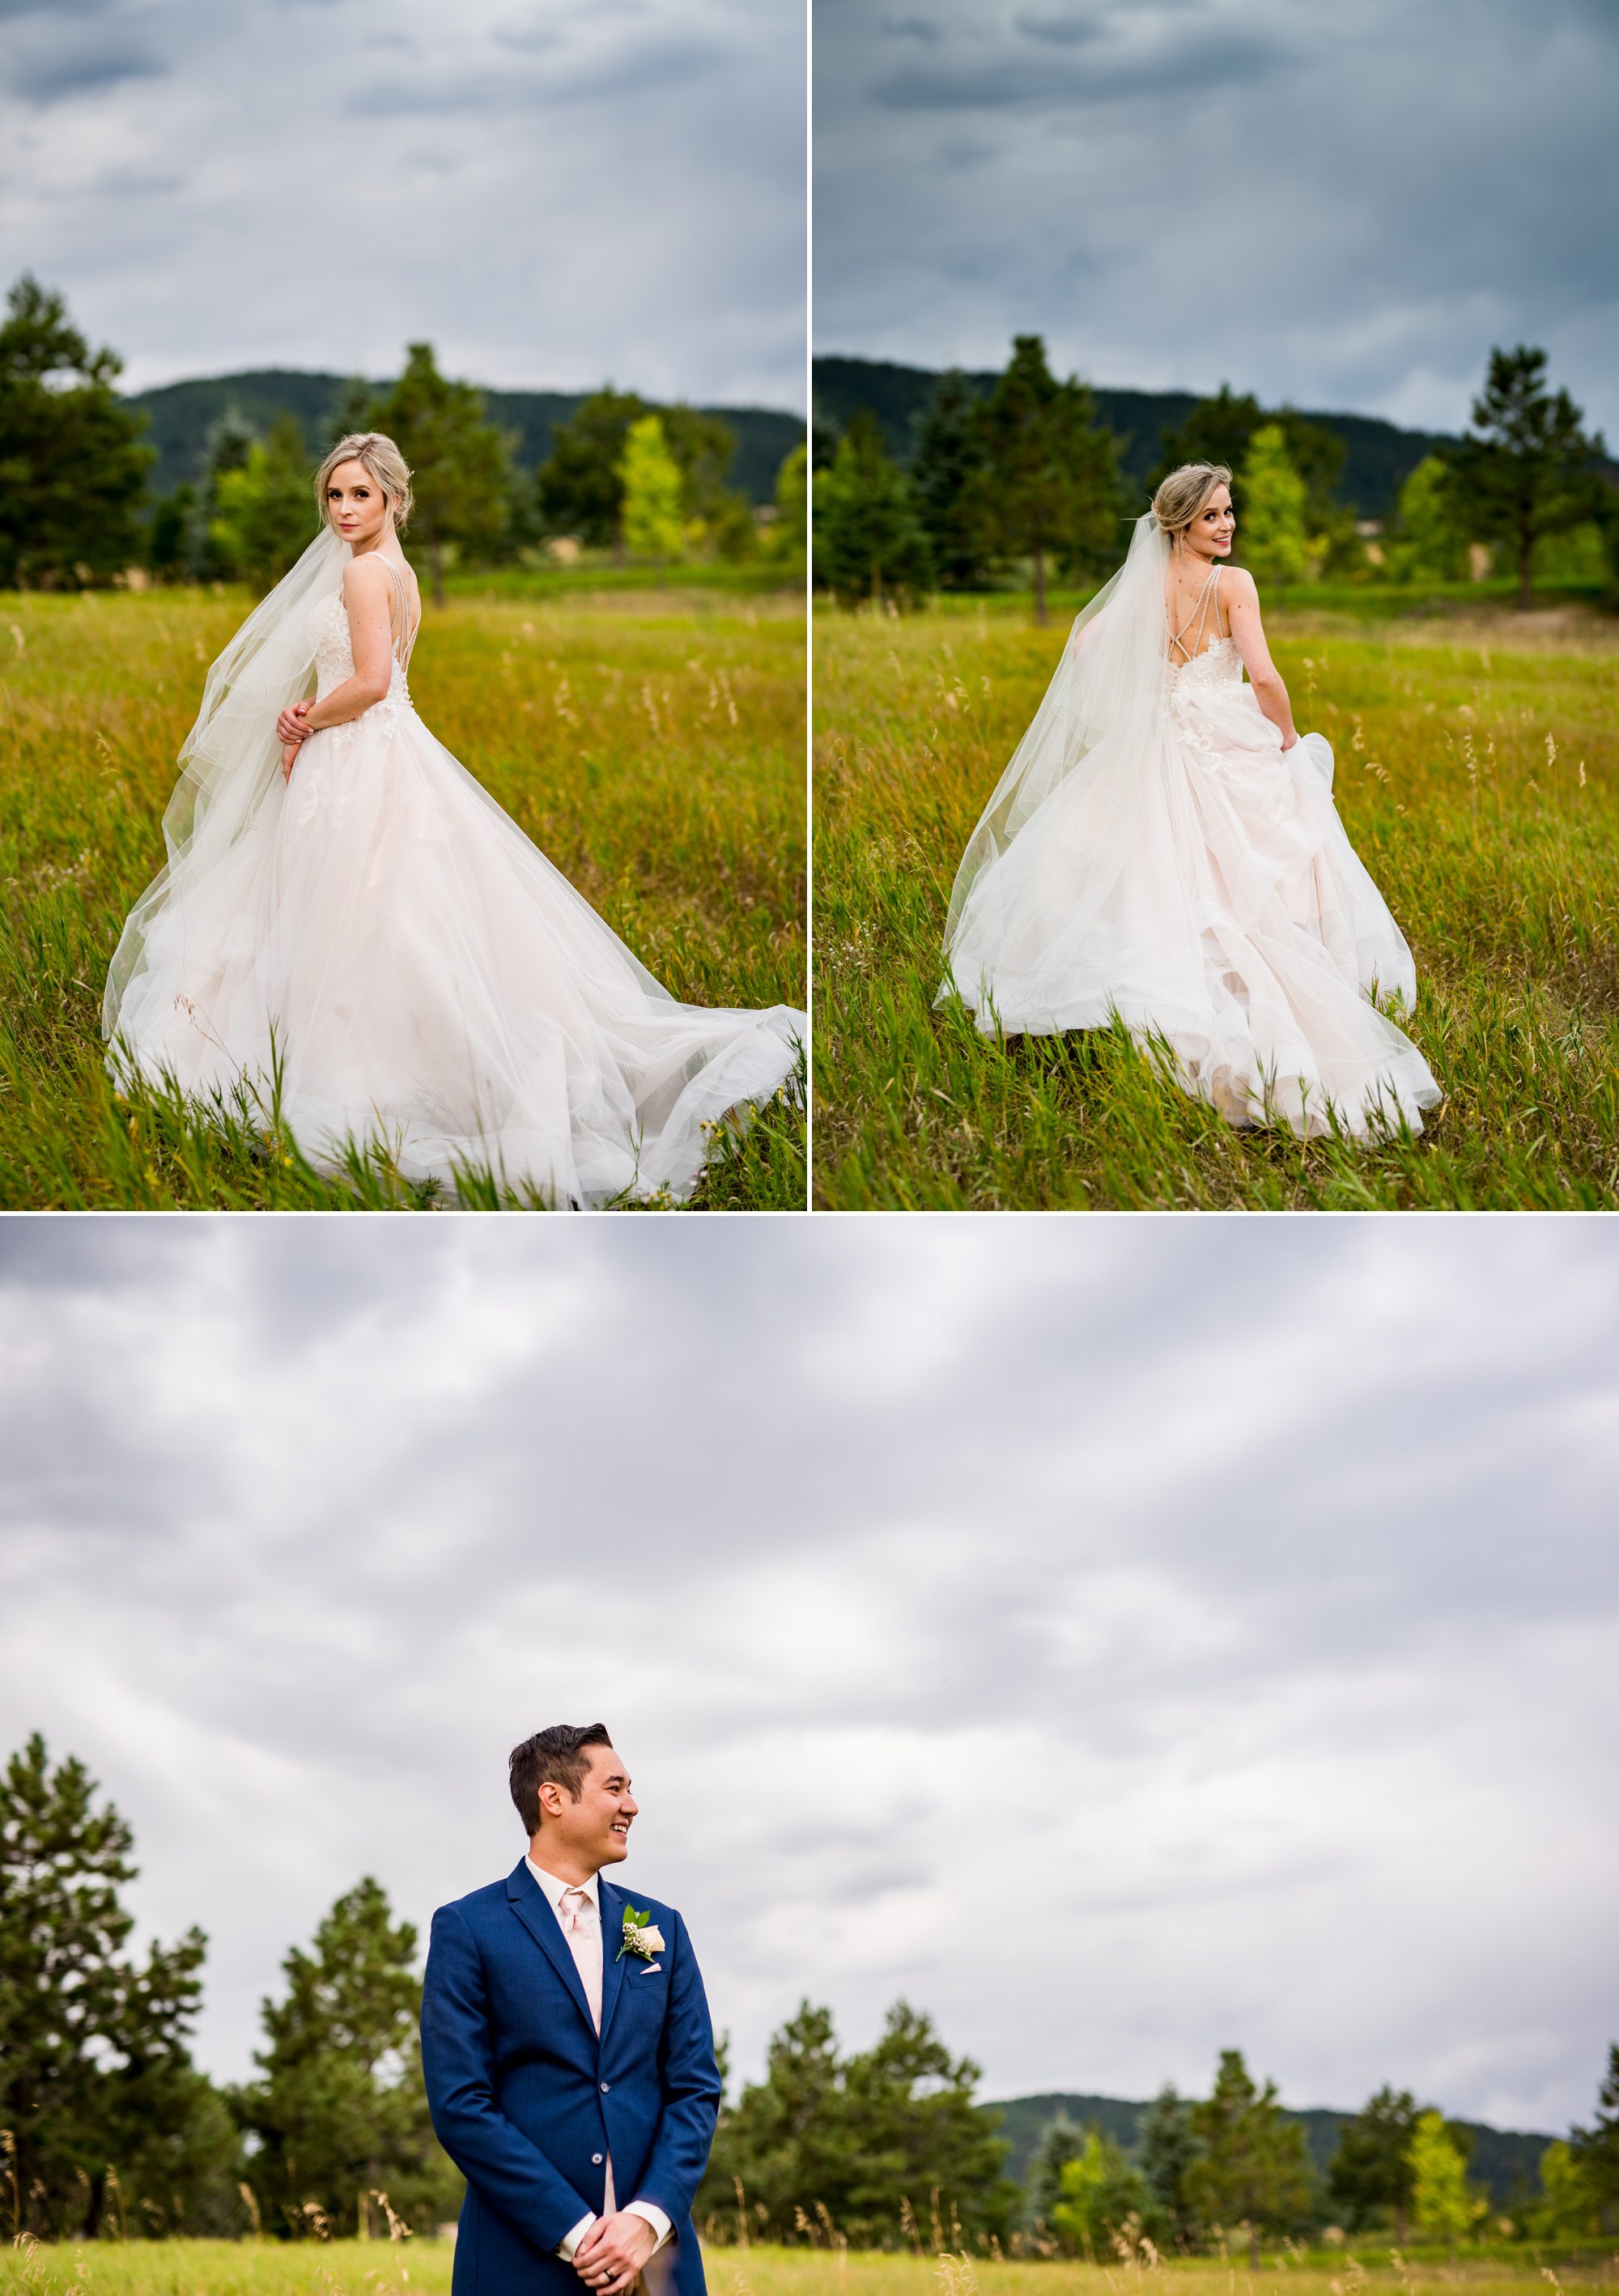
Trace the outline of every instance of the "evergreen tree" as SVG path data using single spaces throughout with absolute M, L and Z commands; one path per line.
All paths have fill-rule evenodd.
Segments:
M 863 408 L 852 417 L 829 470 L 818 477 L 814 496 L 816 571 L 840 605 L 852 609 L 865 600 L 914 603 L 929 589 L 933 579 L 933 563 L 908 478 L 886 455 L 877 418 Z
M 658 411 L 666 442 L 681 477 L 681 513 L 688 530 L 727 558 L 747 557 L 756 545 L 756 533 L 750 503 L 724 482 L 736 452 L 736 435 L 724 420 L 678 402 Z
M 1081 2152 L 1066 2163 L 1060 2173 L 1060 2197 L 1051 2214 L 1056 2231 L 1091 2260 L 1105 2263 L 1114 2255 L 1115 2243 L 1133 2229 L 1152 2233 L 1157 2229 L 1150 2189 L 1141 2169 L 1128 2161 L 1121 2147 L 1098 2128 L 1088 2128 Z
M 120 405 L 114 386 L 122 364 L 110 348 L 94 349 L 70 321 L 64 299 L 26 275 L 9 291 L 6 317 L 0 324 L 0 586 L 57 586 L 105 580 L 135 562 L 141 554 L 138 518 L 153 451 L 141 442 L 143 420 Z
M 765 2081 L 745 2087 L 737 2105 L 723 2113 L 698 2211 L 732 2219 L 739 2184 L 754 2236 L 791 2242 L 822 2230 L 820 2210 L 856 2245 L 897 2245 L 906 2208 L 926 2238 L 931 2235 L 936 2194 L 940 2245 L 1005 2230 L 1018 2194 L 1001 2172 L 1006 2148 L 992 2120 L 972 2103 L 978 2069 L 968 2060 L 953 2060 L 927 2017 L 896 2002 L 873 2048 L 840 2059 L 830 2012 L 806 2003 L 771 2040 Z
M 1283 2119 L 1273 2081 L 1260 2089 L 1248 2073 L 1240 2051 L 1223 2051 L 1211 2097 L 1192 2106 L 1190 2119 L 1200 2150 L 1185 2179 L 1189 2196 L 1205 2223 L 1230 2228 L 1246 2223 L 1254 2233 L 1292 2234 L 1305 2227 L 1312 2212 L 1313 2180 L 1304 2128 Z
M 150 570 L 161 581 L 183 580 L 191 571 L 192 540 L 195 524 L 196 488 L 189 482 L 182 482 L 172 493 L 160 499 L 154 510 L 148 536 L 147 562 Z
M 1619 2044 L 1610 2045 L 1607 2069 L 1599 2092 L 1598 2110 L 1590 2127 L 1575 2127 L 1571 2133 L 1570 2152 L 1578 2172 L 1607 2224 L 1619 2218 Z
M 1410 2141 L 1410 2161 L 1413 2217 L 1419 2234 L 1454 2245 L 1465 2239 L 1484 2208 L 1468 2191 L 1466 2176 L 1466 2155 L 1440 2112 L 1429 2109 L 1417 2117 Z
M 668 450 L 660 417 L 649 414 L 629 425 L 619 473 L 623 489 L 623 526 L 627 550 L 656 561 L 661 575 L 664 563 L 683 554 L 685 538 L 681 470 Z
M 1241 471 L 1255 434 L 1269 424 L 1280 424 L 1289 460 L 1305 485 L 1308 524 L 1314 532 L 1328 529 L 1335 515 L 1352 518 L 1333 499 L 1345 455 L 1343 439 L 1327 425 L 1314 422 L 1289 407 L 1267 414 L 1253 394 L 1236 394 L 1223 382 L 1216 394 L 1196 402 L 1179 429 L 1164 434 L 1159 461 L 1149 481 L 1153 490 L 1168 472 L 1184 463 L 1203 462 L 1224 465 L 1236 473 Z
M 381 2189 L 407 2221 L 419 2215 L 454 2214 L 460 2182 L 433 2138 L 421 2069 L 417 2030 L 421 1994 L 413 1925 L 393 1922 L 387 1895 L 369 1876 L 337 1901 L 316 1931 L 311 1953 L 293 1948 L 282 1964 L 288 1985 L 284 1999 L 262 2004 L 267 2046 L 255 2057 L 263 2078 L 237 2095 L 238 2117 L 258 2143 L 249 2172 L 265 2221 L 298 2227 L 310 2202 L 347 2231 L 369 2219 L 369 2194 Z
M 1091 392 L 1075 377 L 1060 382 L 1051 374 L 1041 337 L 1017 336 L 1010 365 L 979 409 L 977 426 L 983 457 L 969 495 L 987 550 L 997 558 L 1031 561 L 1036 621 L 1045 623 L 1047 569 L 1051 561 L 1070 573 L 1095 568 L 1116 554 L 1120 500 L 1114 440 L 1096 421 Z
M 1539 2164 L 1540 2193 L 1526 2210 L 1526 2229 L 1535 2237 L 1551 2240 L 1588 2237 L 1601 2231 L 1601 2212 L 1574 2152 L 1570 2144 L 1556 2139 L 1546 2146 Z
M 250 445 L 245 463 L 220 472 L 214 488 L 215 509 L 209 533 L 215 550 L 230 573 L 264 594 L 285 574 L 319 531 L 319 517 L 312 489 L 313 470 L 297 419 L 286 413 L 277 417 L 266 439 Z
M 1517 571 L 1519 609 L 1531 607 L 1536 543 L 1599 516 L 1606 504 L 1598 466 L 1606 451 L 1600 434 L 1589 439 L 1582 430 L 1582 415 L 1565 389 L 1551 394 L 1546 385 L 1547 355 L 1521 345 L 1511 351 L 1492 349 L 1484 390 L 1471 407 L 1472 431 L 1447 455 L 1454 476 L 1459 512 L 1479 539 L 1502 541 L 1512 553 Z
M 233 474 L 246 469 L 259 436 L 239 406 L 231 401 L 209 427 L 204 447 L 200 483 L 193 492 L 187 553 L 189 572 L 199 581 L 222 581 L 237 578 L 234 562 L 225 555 L 213 530 L 219 517 L 220 486 Z
M 236 2139 L 222 2102 L 190 2062 L 187 2035 L 199 2006 L 206 1939 L 194 1928 L 173 1946 L 152 1945 L 143 1963 L 125 1956 L 133 1921 L 119 1893 L 135 1876 L 132 1832 L 75 1758 L 51 1768 L 44 1739 L 36 1733 L 0 1776 L 0 2126 L 12 2131 L 21 2224 L 45 2235 L 97 2234 L 109 2210 L 115 2174 L 129 2229 L 225 2230 L 231 2224 Z
M 1304 525 L 1306 490 L 1288 455 L 1286 437 L 1280 424 L 1267 424 L 1255 433 L 1240 472 L 1239 542 L 1241 558 L 1258 581 L 1272 586 L 1280 595 L 1308 573 L 1310 561 Z
M 354 428 L 376 429 L 393 438 L 411 469 L 414 504 L 407 539 L 426 549 L 433 601 L 442 606 L 446 549 L 453 547 L 479 560 L 498 559 L 511 544 L 514 501 L 513 438 L 487 420 L 484 398 L 473 386 L 441 376 L 429 343 L 409 344 L 405 369 L 390 390 L 370 405 Z
M 942 373 L 917 427 L 912 476 L 920 520 L 928 537 L 940 586 L 950 590 L 982 587 L 987 573 L 977 489 L 984 462 L 978 394 L 960 369 Z
M 1156 2218 L 1161 2226 L 1165 2241 L 1185 2250 L 1192 2246 L 1199 2235 L 1198 2214 L 1190 2195 L 1190 2179 L 1199 2152 L 1190 2104 L 1180 2097 L 1173 2085 L 1166 2085 L 1139 2124 L 1139 2161 L 1152 2196 Z
M 536 473 L 536 496 L 542 520 L 549 534 L 575 536 L 586 546 L 622 549 L 623 458 L 630 425 L 652 411 L 637 395 L 615 391 L 609 384 L 587 397 L 567 422 L 558 426 L 552 433 L 550 455 Z
M 1328 2170 L 1328 2194 L 1349 2227 L 1359 2230 L 1391 2224 L 1398 2239 L 1403 2242 L 1412 2200 L 1411 2141 L 1419 2114 L 1410 2092 L 1396 2093 L 1386 2085 L 1343 2128 Z
M 1062 2197 L 1061 2176 L 1063 2169 L 1084 2150 L 1084 2133 L 1059 2112 L 1045 2128 L 1031 2158 L 1026 2181 L 1026 2217 L 1034 2226 L 1054 2230 L 1054 2211 Z

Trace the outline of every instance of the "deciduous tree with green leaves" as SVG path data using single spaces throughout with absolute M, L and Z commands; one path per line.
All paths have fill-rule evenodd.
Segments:
M 114 386 L 122 364 L 112 349 L 93 348 L 70 320 L 64 299 L 26 274 L 8 292 L 6 317 L 0 324 L 0 586 L 69 586 L 104 581 L 139 561 L 142 554 L 138 520 L 153 451 L 141 441 L 142 419 L 120 404 Z
M 775 520 L 770 529 L 769 554 L 789 566 L 802 567 L 808 548 L 808 446 L 803 442 L 784 457 L 778 470 L 774 490 Z
M 284 1959 L 285 1997 L 262 2005 L 266 2046 L 256 2057 L 262 2078 L 236 2095 L 237 2115 L 254 2143 L 249 2174 L 266 2223 L 298 2229 L 312 2202 L 337 2226 L 354 2232 L 374 2191 L 384 2191 L 405 2219 L 454 2215 L 461 2182 L 433 2136 L 421 2070 L 417 2029 L 421 2000 L 416 1930 L 407 1922 L 394 1923 L 385 1890 L 369 1876 L 337 1900 L 315 1932 L 311 1951 L 294 1948 Z
M 1061 2175 L 1065 2167 L 1084 2151 L 1085 2132 L 1059 2112 L 1045 2127 L 1031 2157 L 1026 2177 L 1026 2218 L 1031 2226 L 1050 2234 L 1055 2232 L 1054 2212 L 1062 2198 Z
M 978 410 L 976 425 L 982 459 L 968 496 L 985 548 L 993 557 L 1031 562 L 1036 622 L 1047 621 L 1047 570 L 1053 562 L 1069 572 L 1100 570 L 1118 554 L 1121 506 L 1114 439 L 1097 421 L 1090 390 L 1075 376 L 1060 381 L 1051 375 L 1040 336 L 1017 336 L 1007 368 Z
M 1399 580 L 1428 579 L 1449 581 L 1465 579 L 1469 570 L 1468 538 L 1458 510 L 1453 469 L 1443 457 L 1432 454 L 1419 463 L 1404 480 L 1385 542 L 1385 559 L 1389 575 Z
M 1267 424 L 1255 433 L 1239 474 L 1238 543 L 1240 558 L 1258 580 L 1282 594 L 1288 586 L 1303 579 L 1310 569 L 1310 555 L 1305 527 L 1306 489 L 1289 456 L 1285 434 L 1280 424 Z
M 298 423 L 290 414 L 275 419 L 266 437 L 250 445 L 245 462 L 217 475 L 209 537 L 221 562 L 234 578 L 245 581 L 261 596 L 279 581 L 318 533 L 319 521 L 312 489 L 313 469 Z
M 1520 610 L 1532 607 L 1534 549 L 1539 541 L 1600 516 L 1606 505 L 1599 466 L 1606 450 L 1601 436 L 1587 437 L 1582 429 L 1583 415 L 1565 389 L 1551 392 L 1546 381 L 1547 354 L 1522 344 L 1511 350 L 1492 349 L 1484 389 L 1471 408 L 1471 431 L 1446 455 L 1454 476 L 1458 512 L 1478 539 L 1505 543 L 1517 566 Z
M 1387 2225 L 1402 2242 L 1411 2206 L 1413 2177 L 1410 2148 L 1419 2112 L 1410 2092 L 1394 2092 L 1386 2084 L 1343 2127 L 1328 2169 L 1328 2193 L 1331 2202 L 1349 2228 L 1359 2230 Z
M 1246 2223 L 1256 2234 L 1293 2234 L 1307 2227 L 1314 2207 L 1313 2178 L 1304 2128 L 1283 2118 L 1274 2082 L 1256 2086 L 1239 2051 L 1222 2051 L 1210 2098 L 1192 2105 L 1190 2116 L 1200 2151 L 1187 2177 L 1188 2195 L 1205 2224 L 1231 2229 Z
M 865 602 L 917 604 L 931 586 L 935 570 L 909 478 L 886 454 L 877 417 L 863 408 L 855 413 L 838 443 L 830 467 L 817 476 L 814 490 L 814 542 L 817 573 L 840 605 L 852 610 Z
M 1419 2114 L 1410 2140 L 1413 2218 L 1419 2234 L 1429 2239 L 1443 2240 L 1453 2247 L 1466 2239 L 1485 2210 L 1485 2203 L 1468 2189 L 1466 2154 L 1440 2112 L 1432 2109 Z
M 187 2037 L 199 2006 L 206 1939 L 195 1927 L 173 1945 L 152 1944 L 143 1962 L 125 1953 L 134 1922 L 119 1893 L 135 1877 L 131 1829 L 74 1757 L 52 1767 L 44 1738 L 36 1733 L 0 1775 L 0 2125 L 12 2131 L 21 2226 L 45 2235 L 97 2234 L 109 2215 L 130 2232 L 234 2230 L 237 2139 L 223 2102 L 191 2062 Z
M 656 414 L 640 417 L 628 427 L 619 473 L 623 490 L 623 527 L 627 550 L 657 562 L 660 576 L 666 562 L 683 556 L 685 541 L 682 473 L 667 446 L 661 420 Z
M 1132 2227 L 1152 2234 L 1158 2229 L 1150 2189 L 1140 2168 L 1128 2161 L 1121 2146 L 1095 2127 L 1087 2129 L 1082 2151 L 1066 2163 L 1060 2173 L 1060 2196 L 1051 2214 L 1055 2228 L 1067 2243 L 1096 2263 L 1111 2262 L 1116 2243 L 1128 2236 Z

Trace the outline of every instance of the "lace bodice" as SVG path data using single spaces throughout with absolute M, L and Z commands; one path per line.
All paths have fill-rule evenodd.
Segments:
M 1183 664 L 1168 664 L 1167 672 L 1171 701 L 1192 698 L 1200 689 L 1241 684 L 1244 668 L 1233 637 L 1218 637 L 1202 652 Z
M 311 612 L 309 627 L 315 640 L 318 701 L 356 673 L 348 615 L 340 591 L 317 605 Z M 392 661 L 388 693 L 372 709 L 397 714 L 412 707 L 404 662 L 396 651 Z M 340 734 L 360 722 L 358 718 L 348 722 L 349 726 L 332 729 Z M 361 714 L 371 717 L 372 709 Z

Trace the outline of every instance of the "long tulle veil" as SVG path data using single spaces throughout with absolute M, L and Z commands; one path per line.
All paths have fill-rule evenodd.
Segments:
M 133 907 L 111 960 L 103 1001 L 103 1036 L 114 1039 L 124 996 L 142 968 L 147 939 L 158 917 L 186 881 L 217 863 L 249 824 L 281 768 L 274 728 L 279 711 L 310 691 L 316 642 L 310 622 L 315 606 L 339 590 L 351 546 L 324 528 L 277 586 L 260 602 L 208 671 L 200 713 L 180 751 L 181 774 L 162 817 L 168 862 Z
M 1124 563 L 1079 613 L 1047 692 L 968 842 L 953 887 L 945 938 L 946 954 L 952 956 L 976 886 L 1056 789 L 1081 774 L 1090 777 L 1086 816 L 1092 833 L 1084 885 L 1074 890 L 1083 907 L 1098 906 L 1111 888 L 1127 849 L 1162 743 L 1166 714 L 1167 676 L 1164 579 L 1170 545 L 1149 511 L 1137 520 Z

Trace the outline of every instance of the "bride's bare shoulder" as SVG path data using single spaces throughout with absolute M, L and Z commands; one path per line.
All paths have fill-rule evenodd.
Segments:
M 1251 573 L 1240 566 L 1228 565 L 1222 568 L 1220 587 L 1229 606 L 1258 605 L 1258 594 L 1256 585 Z
M 370 553 L 351 558 L 343 570 L 343 586 L 348 596 L 364 597 L 374 588 L 387 589 L 389 579 L 386 568 L 375 553 Z

